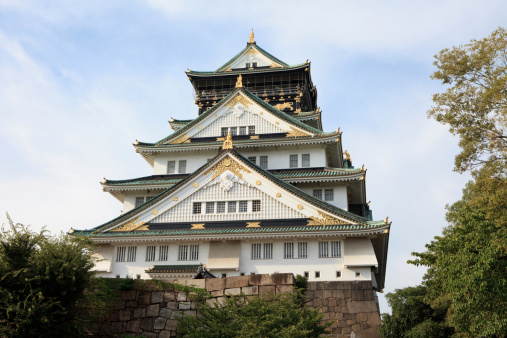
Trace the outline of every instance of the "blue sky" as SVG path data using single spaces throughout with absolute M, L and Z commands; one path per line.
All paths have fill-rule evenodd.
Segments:
M 167 122 L 171 117 L 184 119 L 197 116 L 197 108 L 193 103 L 192 88 L 184 73 L 186 69 L 215 70 L 245 46 L 251 27 L 260 46 L 288 64 L 297 64 L 309 59 L 312 63 L 312 78 L 318 89 L 318 103 L 323 112 L 324 130 L 330 131 L 342 128 L 344 149 L 348 149 L 356 166 L 364 164 L 367 169 L 367 191 L 375 220 L 389 216 L 392 223 L 385 292 L 419 283 L 425 269 L 406 265 L 412 251 L 420 251 L 444 227 L 445 204 L 457 200 L 468 177 L 452 172 L 454 155 L 458 152 L 457 139 L 449 134 L 446 127 L 426 118 L 433 94 L 446 88 L 429 78 L 434 69 L 432 56 L 444 48 L 466 43 L 473 38 L 482 38 L 507 21 L 507 3 L 498 1 L 423 1 L 257 1 L 253 2 L 223 1 L 56 1 L 0 0 L 0 213 L 9 212 L 14 221 L 31 225 L 36 230 L 46 226 L 52 233 L 94 227 L 118 215 L 122 208 L 119 202 L 101 190 L 99 183 L 103 178 L 120 179 L 151 175 L 152 169 L 134 150 L 132 144 L 136 139 L 148 142 L 158 140 L 172 132 Z M 381 312 L 389 309 L 381 295 Z

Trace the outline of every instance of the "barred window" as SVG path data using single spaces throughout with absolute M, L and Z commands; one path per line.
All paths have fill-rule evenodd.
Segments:
M 302 154 L 302 167 L 310 167 L 310 154 Z
M 314 189 L 313 192 L 313 197 L 318 198 L 316 199 L 322 200 L 322 189 Z
M 190 255 L 189 260 L 190 260 L 194 261 L 199 259 L 199 245 L 190 245 Z
M 202 208 L 202 203 L 200 202 L 194 202 L 193 205 L 193 214 L 201 214 Z
M 222 127 L 221 130 L 221 136 L 227 136 L 228 134 L 228 128 L 226 127 Z
M 260 212 L 261 210 L 261 201 L 259 200 L 255 200 L 253 201 L 252 202 L 252 212 Z
M 255 126 L 249 126 L 248 129 L 248 134 L 251 134 L 249 135 L 255 134 Z
M 252 156 L 248 157 L 248 160 L 255 164 L 256 164 L 256 156 Z
M 328 242 L 319 242 L 319 258 L 325 258 L 329 257 L 328 246 Z
M 260 168 L 265 169 L 269 168 L 268 167 L 268 156 L 260 156 Z
M 298 166 L 298 155 L 296 154 L 292 154 L 294 155 L 290 155 L 290 168 L 297 168 Z
M 225 213 L 225 208 L 226 202 L 217 202 L 217 213 Z
M 135 207 L 138 207 L 142 205 L 143 203 L 144 205 L 144 197 L 136 197 L 135 203 Z
M 307 258 L 307 242 L 298 242 L 298 258 Z
M 146 261 L 153 261 L 155 260 L 155 256 L 156 246 L 147 246 L 146 257 Z
M 284 259 L 290 259 L 294 258 L 294 243 L 292 242 L 287 242 L 289 243 L 284 243 Z
M 233 136 L 237 135 L 237 127 L 231 127 L 230 130 L 231 136 Z
M 237 202 L 235 201 L 229 201 L 228 204 L 228 212 L 231 213 L 235 213 L 236 211 Z
M 253 243 L 252 246 L 252 254 L 251 259 L 253 260 L 257 260 L 262 258 L 261 253 L 261 243 Z
M 128 246 L 127 257 L 127 262 L 134 262 L 136 261 L 136 257 L 137 247 L 135 246 L 130 246 L 129 248 Z
M 325 201 L 333 201 L 334 199 L 334 193 L 333 189 L 325 189 Z
M 341 257 L 341 242 L 339 241 L 332 241 L 331 244 L 331 257 Z
M 187 161 L 185 160 L 180 160 L 179 162 L 178 173 L 186 173 L 186 167 Z
M 239 135 L 246 135 L 247 128 L 246 126 L 243 126 L 239 127 Z
M 179 245 L 179 251 L 178 260 L 180 261 L 184 261 L 188 260 L 188 245 Z
M 125 261 L 125 257 L 126 247 L 124 246 L 117 248 L 117 252 L 116 261 L 119 262 L 123 262 Z
M 212 213 L 214 213 L 215 207 L 215 202 L 206 202 L 206 212 L 207 214 Z
M 273 257 L 273 243 L 264 243 L 263 246 L 264 251 L 263 254 L 264 254 L 263 258 L 266 259 L 272 259 Z
M 247 212 L 248 210 L 248 201 L 239 201 L 239 205 L 238 212 Z
M 167 261 L 168 259 L 168 245 L 164 245 L 159 247 L 159 261 Z
M 171 174 L 175 173 L 176 161 L 168 161 L 167 166 L 167 174 Z

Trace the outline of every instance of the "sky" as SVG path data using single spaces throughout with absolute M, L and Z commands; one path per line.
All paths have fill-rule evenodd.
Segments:
M 6 212 L 16 222 L 30 225 L 33 230 L 47 229 L 54 235 L 70 229 L 89 229 L 118 216 L 123 207 L 113 196 L 103 192 L 99 183 L 103 178 L 122 179 L 151 175 L 152 169 L 133 148 L 134 141 L 154 142 L 170 134 L 169 118 L 186 119 L 197 116 L 197 108 L 193 102 L 192 87 L 184 72 L 188 68 L 195 70 L 214 70 L 244 48 L 253 27 L 258 45 L 286 63 L 297 64 L 309 59 L 325 131 L 343 130 L 343 147 L 350 152 L 354 165 L 367 167 L 367 196 L 376 221 L 388 216 L 392 223 L 384 294 L 379 296 L 381 313 L 389 311 L 384 295 L 396 289 L 419 284 L 426 269 L 406 264 L 413 251 L 420 252 L 445 226 L 445 205 L 458 200 L 469 177 L 453 171 L 454 157 L 459 151 L 458 140 L 448 132 L 448 128 L 427 117 L 426 113 L 432 104 L 432 95 L 447 88 L 429 77 L 435 70 L 433 56 L 441 50 L 485 37 L 507 21 L 507 2 L 503 1 L 341 1 L 204 1 L 124 0 L 48 1 L 0 0 L 0 223 L 7 224 Z

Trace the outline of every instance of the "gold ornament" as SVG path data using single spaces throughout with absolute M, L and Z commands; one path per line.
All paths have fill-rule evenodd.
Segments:
M 260 227 L 260 222 L 247 222 L 247 226 L 245 227 L 249 228 L 256 227 Z
M 312 219 L 306 224 L 309 226 L 318 226 L 333 225 L 350 224 L 347 222 L 332 216 L 322 213 L 324 212 L 318 211 L 319 215 L 319 219 L 318 217 L 309 217 Z
M 250 35 L 249 34 L 249 39 L 248 43 L 255 43 L 254 37 L 254 33 L 252 28 Z
M 155 209 L 152 211 L 153 215 L 155 215 L 159 212 L 157 211 L 159 210 Z
M 205 229 L 204 225 L 206 224 L 204 223 L 200 224 L 191 224 L 192 228 L 190 229 Z
M 231 109 L 235 104 L 239 103 L 248 108 L 248 107 L 251 103 L 251 102 L 239 93 L 236 93 L 236 94 L 232 99 L 231 98 L 227 104 L 229 109 Z
M 229 149 L 233 149 L 232 142 L 232 137 L 229 130 L 229 132 L 226 138 L 226 139 L 223 144 L 222 149 L 225 150 Z
M 139 218 L 138 216 L 122 225 L 111 230 L 109 230 L 114 232 L 125 231 L 144 230 L 148 230 L 147 226 L 144 226 L 145 222 L 136 223 Z
M 291 128 L 289 132 L 288 132 L 286 137 L 294 137 L 309 136 L 309 135 L 299 130 L 292 127 Z
M 228 155 L 221 160 L 210 168 L 204 173 L 207 174 L 214 173 L 211 179 L 213 180 L 227 170 L 231 171 L 234 175 L 240 178 L 243 178 L 241 172 L 239 171 L 243 171 L 247 173 L 252 173 L 249 169 L 241 165 L 237 161 L 232 160 Z
M 242 81 L 242 77 L 240 73 L 238 77 L 237 76 L 237 81 L 235 87 L 235 88 L 239 88 L 243 87 Z
M 200 185 L 196 182 L 193 184 L 194 188 L 196 188 Z

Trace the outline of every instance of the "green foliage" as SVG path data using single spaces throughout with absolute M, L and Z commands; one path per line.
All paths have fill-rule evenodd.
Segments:
M 289 337 L 293 338 L 300 337 L 318 337 L 325 333 L 327 327 L 331 324 L 321 325 L 323 314 L 305 307 L 300 301 L 302 297 L 301 293 L 297 291 L 293 293 L 285 293 L 281 295 L 271 295 L 267 297 L 249 296 L 236 296 L 225 300 L 224 304 L 215 306 L 205 303 L 197 310 L 198 316 L 183 316 L 178 319 L 178 331 L 182 333 L 187 337 Z
M 76 336 L 82 330 L 81 323 L 77 320 L 78 308 L 77 303 L 83 299 L 83 294 L 92 281 L 93 275 L 89 270 L 94 266 L 90 253 L 90 244 L 87 240 L 70 238 L 64 235 L 57 237 L 49 237 L 44 229 L 39 233 L 31 232 L 29 228 L 20 224 L 14 224 L 7 214 L 9 221 L 9 229 L 2 228 L 0 235 L 0 336 L 17 337 L 52 337 L 63 334 Z
M 298 290 L 299 289 L 304 293 L 307 291 L 308 287 L 308 278 L 298 274 L 298 275 L 295 276 L 295 286 Z

